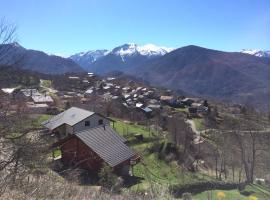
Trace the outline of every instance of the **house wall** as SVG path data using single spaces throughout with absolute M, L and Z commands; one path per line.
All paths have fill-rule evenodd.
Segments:
M 88 170 L 92 170 L 96 171 L 100 169 L 102 165 L 103 161 L 101 158 L 86 145 L 79 139 L 77 137 L 73 137 L 67 141 L 62 145 L 61 146 L 62 158 L 62 162 L 66 165 L 74 165 L 81 168 Z
M 69 134 L 73 134 L 73 127 L 67 124 L 65 124 L 66 131 L 67 135 Z
M 65 124 L 62 125 L 53 130 L 53 134 L 54 132 L 55 134 L 56 135 L 58 139 L 62 139 L 66 137 L 67 136 L 66 132 L 66 128 Z
M 75 132 L 85 130 L 91 128 L 98 126 L 99 126 L 98 122 L 101 118 L 102 119 L 104 124 L 108 124 L 110 123 L 109 120 L 103 117 L 98 115 L 99 114 L 93 114 L 93 115 L 87 118 L 73 126 L 74 133 Z M 90 126 L 85 126 L 85 121 L 90 121 Z
M 102 166 L 104 162 L 96 153 L 78 138 L 78 137 L 74 136 L 68 140 L 63 144 L 60 147 L 62 155 L 62 163 L 68 166 L 72 165 L 84 169 L 98 172 Z M 129 173 L 130 159 L 129 159 L 125 161 L 116 166 L 114 169 L 117 173 L 124 175 L 128 175 Z

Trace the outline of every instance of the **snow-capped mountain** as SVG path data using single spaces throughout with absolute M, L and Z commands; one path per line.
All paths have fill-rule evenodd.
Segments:
M 84 68 L 89 71 L 96 72 L 106 72 L 109 70 L 121 70 L 125 69 L 132 68 L 132 66 L 153 58 L 162 56 L 174 50 L 173 48 L 161 47 L 151 44 L 144 45 L 140 46 L 133 43 L 128 43 L 130 44 L 125 44 L 117 47 L 111 50 L 99 50 L 84 52 L 73 55 L 69 57 L 80 65 Z
M 92 51 L 82 52 L 78 53 L 71 56 L 69 58 L 73 60 L 80 65 L 85 68 L 86 68 L 92 63 L 96 61 L 106 55 L 111 51 L 108 50 L 90 50 Z
M 138 45 L 133 43 L 128 43 L 130 44 L 125 44 L 121 46 L 114 48 L 111 52 L 111 53 L 122 56 L 128 56 L 136 54 L 139 54 L 145 56 L 150 56 L 148 57 L 155 56 L 160 56 L 164 55 L 169 52 L 173 50 L 173 48 L 161 47 L 156 46 L 152 44 L 149 44 L 141 46 Z
M 252 55 L 259 57 L 266 57 L 270 58 L 270 51 L 255 50 L 245 50 L 245 49 L 240 52 L 243 53 L 244 53 Z

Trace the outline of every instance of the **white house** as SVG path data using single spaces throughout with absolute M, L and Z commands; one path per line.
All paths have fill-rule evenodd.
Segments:
M 81 131 L 99 126 L 109 125 L 111 120 L 99 114 L 90 111 L 75 107 L 72 107 L 67 110 L 42 123 L 42 124 L 52 132 L 59 136 L 61 138 L 65 137 L 66 136 L 71 135 L 75 132 Z

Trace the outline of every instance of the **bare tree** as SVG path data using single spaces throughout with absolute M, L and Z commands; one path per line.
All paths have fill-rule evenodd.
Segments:
M 8 54 L 10 50 L 11 47 L 6 45 L 7 44 L 14 43 L 16 40 L 16 27 L 13 23 L 7 22 L 9 21 L 5 19 L 7 18 L 3 18 L 1 19 L 0 20 L 0 62 L 3 61 Z

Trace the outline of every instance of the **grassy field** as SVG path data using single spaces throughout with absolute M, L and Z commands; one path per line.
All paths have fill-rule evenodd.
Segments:
M 203 119 L 201 118 L 194 118 L 192 119 L 194 122 L 195 126 L 198 131 L 200 131 L 204 130 L 204 128 Z
M 180 112 L 187 113 L 188 113 L 188 108 L 175 108 L 175 110 Z
M 209 195 L 210 197 L 212 194 L 212 200 L 219 200 L 217 197 L 219 192 L 221 192 L 225 194 L 225 198 L 222 200 L 269 200 L 270 198 L 270 189 L 266 187 L 253 184 L 255 185 L 251 185 L 247 186 L 246 187 L 245 191 L 249 192 L 251 194 L 246 196 L 240 193 L 239 190 L 235 189 L 236 190 L 220 190 L 206 191 L 202 193 L 198 194 L 194 196 L 194 200 L 207 200 Z
M 149 129 L 143 126 L 132 123 L 119 120 L 115 119 L 116 121 L 114 124 L 116 131 L 125 137 L 130 141 L 133 141 L 128 145 L 132 148 L 142 156 L 142 162 L 133 167 L 133 175 L 141 180 L 138 183 L 133 185 L 130 189 L 134 191 L 140 191 L 148 189 L 154 183 L 158 183 L 164 185 L 185 184 L 189 184 L 211 180 L 215 180 L 210 177 L 206 175 L 199 173 L 192 173 L 182 169 L 175 161 L 169 162 L 159 159 L 157 153 L 152 153 L 147 150 L 150 148 L 157 137 L 156 138 L 156 133 L 149 131 Z M 248 191 L 250 195 L 246 196 L 240 193 L 237 189 L 233 190 L 213 190 L 212 193 L 213 200 L 218 200 L 217 195 L 218 192 L 223 192 L 225 196 L 224 200 L 251 200 L 250 197 L 254 196 L 258 198 L 258 200 L 270 200 L 270 190 L 264 187 L 257 185 L 252 185 L 246 187 L 245 191 Z M 205 192 L 194 195 L 194 200 L 207 200 L 209 192 L 205 190 Z M 144 141 L 140 142 L 134 142 L 134 135 L 138 133 L 144 135 Z M 203 123 L 202 119 L 195 119 L 196 122 L 199 129 L 203 128 L 202 122 Z M 165 138 L 157 142 L 166 142 Z
M 138 125 L 131 123 L 124 122 L 120 120 L 116 120 L 114 126 L 117 132 L 121 134 L 129 140 L 130 142 L 129 146 L 137 152 L 142 156 L 142 162 L 138 164 L 133 167 L 133 174 L 141 180 L 141 182 L 131 187 L 131 189 L 138 190 L 144 190 L 149 188 L 152 183 L 169 184 L 168 185 L 177 184 L 196 183 L 194 182 L 210 180 L 208 176 L 198 173 L 193 173 L 185 171 L 174 161 L 170 162 L 167 162 L 158 158 L 158 153 L 152 153 L 147 150 L 155 143 L 163 143 L 168 141 L 164 138 L 157 140 L 157 133 L 151 132 L 146 127 Z M 144 141 L 140 142 L 134 142 L 134 135 L 138 133 L 144 135 Z
M 129 143 L 128 145 L 143 157 L 141 162 L 133 167 L 133 174 L 136 179 L 130 186 L 129 190 L 134 191 L 143 191 L 148 189 L 155 183 L 157 183 L 165 186 L 177 184 L 178 185 L 190 184 L 199 182 L 203 182 L 209 180 L 213 180 L 212 178 L 206 175 L 199 173 L 192 173 L 182 169 L 175 161 L 167 162 L 158 158 L 158 153 L 153 153 L 148 149 L 152 147 L 153 143 L 166 143 L 167 139 L 163 137 L 163 138 L 157 140 L 157 133 L 150 131 L 147 127 L 139 125 L 129 122 L 125 122 L 121 120 L 115 119 L 114 127 L 116 131 L 128 139 Z M 219 190 L 207 191 L 194 195 L 194 200 L 207 200 L 209 195 L 212 193 L 213 200 L 218 200 L 217 195 L 218 192 L 222 192 L 225 194 L 225 198 L 222 200 L 250 200 L 250 196 L 252 195 L 257 197 L 257 200 L 270 200 L 270 190 L 262 186 L 258 185 L 251 185 L 246 187 L 245 191 L 251 195 L 247 196 L 242 194 L 237 190 Z M 52 117 L 49 115 L 37 115 L 34 121 L 35 126 L 40 127 L 42 122 Z M 142 141 L 137 141 L 134 136 L 136 134 L 142 134 L 145 139 Z M 58 156 L 61 154 L 59 150 L 55 150 L 55 155 Z
M 52 84 L 51 80 L 41 80 L 41 85 L 42 87 L 51 88 Z
M 32 126 L 36 128 L 42 128 L 43 126 L 42 127 L 42 122 L 43 122 L 51 118 L 52 116 L 53 115 L 42 114 L 40 115 L 38 114 L 31 117 L 35 118 L 32 120 Z

